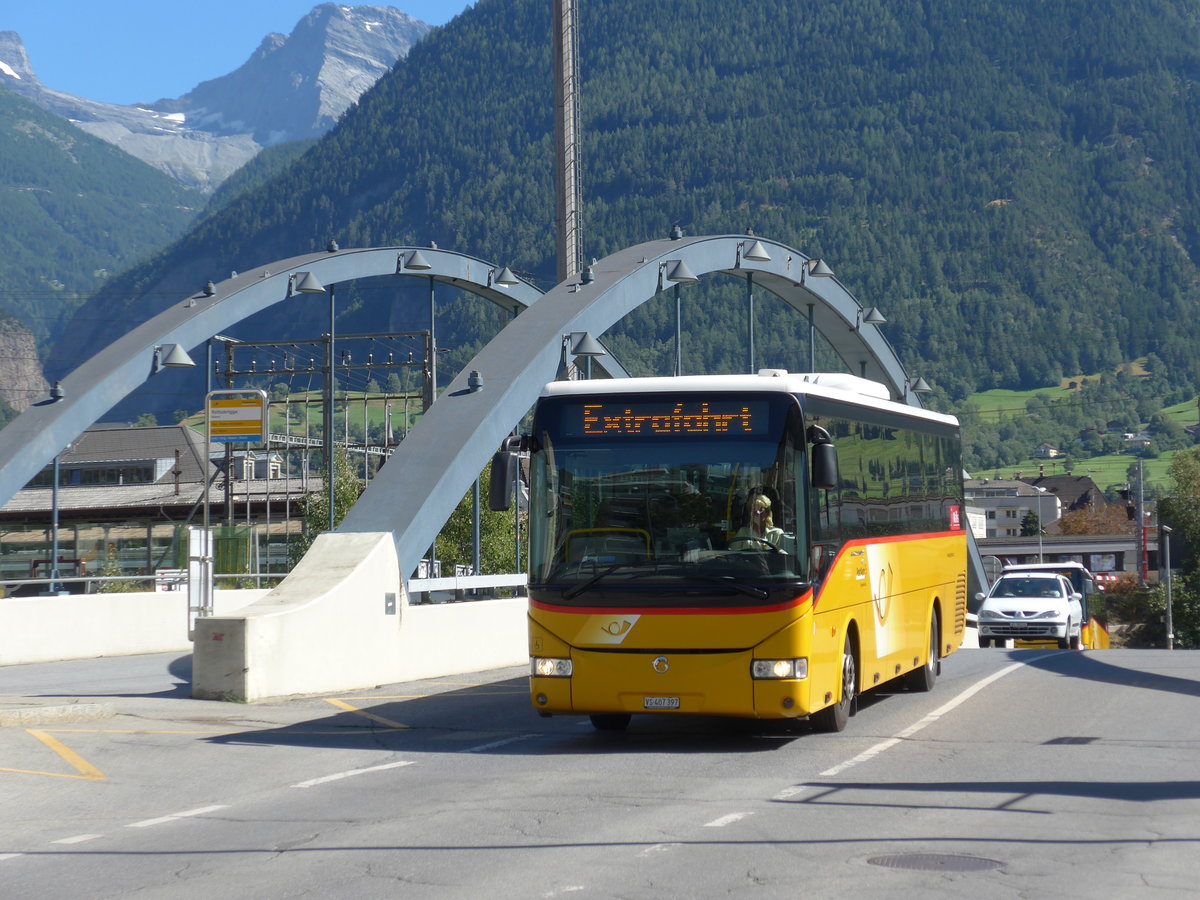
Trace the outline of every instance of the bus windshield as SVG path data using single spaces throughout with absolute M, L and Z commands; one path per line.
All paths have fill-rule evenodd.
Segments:
M 765 599 L 769 586 L 795 582 L 804 576 L 806 534 L 800 505 L 800 465 L 793 435 L 800 432 L 798 406 L 790 395 L 719 395 L 699 396 L 620 395 L 552 398 L 540 403 L 534 428 L 538 447 L 531 464 L 531 580 L 541 587 L 561 590 L 562 600 L 593 601 L 600 591 L 685 591 L 693 601 L 704 595 L 741 595 L 749 601 Z

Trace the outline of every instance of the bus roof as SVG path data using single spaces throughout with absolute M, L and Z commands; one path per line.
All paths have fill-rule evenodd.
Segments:
M 552 382 L 543 388 L 542 397 L 578 396 L 631 393 L 672 394 L 683 392 L 765 392 L 815 396 L 850 403 L 875 409 L 884 409 L 903 415 L 953 425 L 959 424 L 954 417 L 891 400 L 888 388 L 881 383 L 845 373 L 793 373 L 780 369 L 763 369 L 756 374 L 600 379 Z

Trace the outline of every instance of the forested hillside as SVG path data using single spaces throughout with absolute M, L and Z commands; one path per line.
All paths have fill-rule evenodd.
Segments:
M 723 0 L 585 0 L 582 5 L 585 255 L 598 257 L 681 226 L 690 234 L 755 231 L 826 259 L 857 298 L 887 315 L 885 333 L 909 368 L 935 384 L 943 404 L 992 386 L 1031 387 L 1154 353 L 1177 386 L 1200 384 L 1197 324 L 1200 174 L 1200 0 L 759 0 L 734 6 Z M 238 197 L 150 264 L 127 272 L 76 317 L 56 359 L 57 375 L 87 347 L 115 338 L 121 317 L 150 315 L 212 278 L 324 247 L 332 237 L 344 247 L 430 242 L 506 264 L 549 288 L 554 270 L 550 3 L 546 0 L 483 0 L 422 42 L 350 110 L 336 129 L 275 178 Z M 687 306 L 688 371 L 729 370 L 744 366 L 742 309 L 716 292 Z M 636 311 L 608 337 L 634 371 L 666 371 L 674 324 L 665 302 Z M 802 323 L 763 302 L 760 364 L 804 367 Z M 379 322 L 421 324 L 388 291 L 346 291 L 346 327 L 365 331 Z M 460 302 L 439 323 L 440 345 L 474 347 L 496 323 L 480 302 Z M 278 338 L 282 329 L 320 334 L 320 307 L 306 323 L 295 313 L 262 319 L 254 336 Z
M 41 343 L 93 293 L 103 289 L 107 279 L 147 256 L 184 232 L 202 198 L 195 192 L 184 189 L 167 176 L 0 86 L 0 222 L 0 315 L 9 314 L 25 323 Z

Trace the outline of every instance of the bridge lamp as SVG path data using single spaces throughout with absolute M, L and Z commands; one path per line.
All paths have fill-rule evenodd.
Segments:
M 907 402 L 909 394 L 932 393 L 932 387 L 920 376 L 907 379 L 905 386 L 903 399 Z
M 865 310 L 860 307 L 856 312 L 856 321 L 852 331 L 860 331 L 863 324 L 877 326 L 886 324 L 887 320 L 876 307 L 871 307 Z
M 572 343 L 571 354 L 577 358 L 582 357 L 586 360 L 585 367 L 585 378 L 590 380 L 592 376 L 591 365 L 593 358 L 607 355 L 607 350 L 587 332 L 571 333 L 570 338 Z
M 404 270 L 426 271 L 432 268 L 432 266 L 418 248 L 410 253 L 406 259 L 404 253 L 398 254 L 396 274 L 403 274 Z
M 509 287 L 520 283 L 520 281 L 508 266 L 504 266 L 499 269 L 493 268 L 489 270 L 487 278 L 487 286 L 490 287 L 496 285 L 503 287 Z
M 192 367 L 196 364 L 180 344 L 166 344 L 154 346 L 151 375 L 156 374 L 163 368 L 169 367 L 174 368 L 185 368 Z

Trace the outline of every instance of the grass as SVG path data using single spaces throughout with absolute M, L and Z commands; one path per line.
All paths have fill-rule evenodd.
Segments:
M 1089 477 L 1105 492 L 1125 486 L 1131 480 L 1127 473 L 1129 467 L 1137 463 L 1139 458 L 1125 454 L 1076 459 L 1071 475 Z M 1067 474 L 1060 460 L 1036 460 L 1031 458 L 1014 465 L 985 470 L 972 471 L 971 475 L 976 478 L 999 478 L 1032 477 L 1038 475 L 1042 465 L 1046 476 Z M 1154 485 L 1165 489 L 1170 486 L 1169 466 L 1176 451 L 1169 451 L 1154 459 L 1143 460 L 1143 477 L 1147 487 Z

